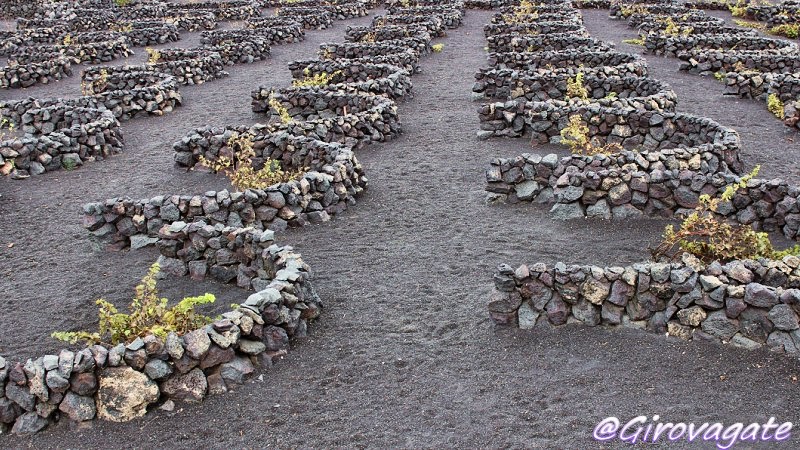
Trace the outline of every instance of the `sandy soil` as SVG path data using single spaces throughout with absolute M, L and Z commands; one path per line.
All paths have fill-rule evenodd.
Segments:
M 265 373 L 263 382 L 252 380 L 228 395 L 212 396 L 201 405 L 183 405 L 173 413 L 156 412 L 128 424 L 97 423 L 82 431 L 63 425 L 34 437 L 3 437 L 3 446 L 45 448 L 131 448 L 332 447 L 603 448 L 590 438 L 594 426 L 604 418 L 659 414 L 664 421 L 762 422 L 772 415 L 781 421 L 797 421 L 799 363 L 780 355 L 669 339 L 643 332 L 569 326 L 535 331 L 493 330 L 485 309 L 494 267 L 500 263 L 566 262 L 619 265 L 644 259 L 666 223 L 660 220 L 559 222 L 551 219 L 545 207 L 530 205 L 485 206 L 483 171 L 491 157 L 516 155 L 528 149 L 523 139 L 477 141 L 477 104 L 470 102 L 474 71 L 485 64 L 483 27 L 492 12 L 467 11 L 464 27 L 448 32 L 444 52 L 424 59 L 423 73 L 414 77 L 415 98 L 399 105 L 406 132 L 395 141 L 359 151 L 371 185 L 357 205 L 328 224 L 280 233 L 279 240 L 295 245 L 316 272 L 316 287 L 326 303 L 326 312 L 288 357 Z M 185 90 L 186 106 L 169 115 L 126 122 L 127 153 L 71 172 L 57 173 L 24 182 L 0 180 L 0 254 L 2 258 L 0 352 L 20 359 L 59 347 L 47 336 L 51 330 L 92 326 L 92 300 L 101 295 L 122 304 L 155 255 L 153 250 L 108 255 L 92 248 L 79 224 L 80 205 L 87 201 L 122 195 L 137 197 L 169 192 L 198 192 L 225 184 L 211 175 L 181 173 L 172 167 L 170 144 L 193 127 L 206 124 L 247 123 L 257 120 L 249 111 L 249 91 L 259 83 L 287 84 L 286 60 L 310 57 L 320 41 L 342 41 L 344 22 L 330 30 L 310 33 L 305 43 L 274 47 L 272 59 L 264 64 L 233 67 L 230 78 Z M 766 174 L 799 178 L 784 128 L 757 102 L 724 99 L 715 81 L 677 73 L 677 60 L 652 60 L 652 74 L 669 82 L 679 94 L 681 111 L 704 114 L 737 128 L 745 140 L 747 163 L 761 162 Z M 607 21 L 604 11 L 586 11 L 588 29 L 601 38 L 617 42 L 633 34 L 623 23 Z M 239 294 L 235 288 L 173 280 L 167 293 L 176 296 L 207 290 L 221 295 L 225 306 Z M 689 444 L 678 442 L 668 448 L 685 448 Z M 798 447 L 797 438 L 785 448 Z

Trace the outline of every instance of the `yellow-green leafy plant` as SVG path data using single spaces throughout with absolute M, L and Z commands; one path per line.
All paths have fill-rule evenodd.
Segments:
M 361 42 L 368 43 L 372 43 L 376 42 L 377 36 L 376 32 L 372 31 L 368 32 L 358 40 Z
M 108 73 L 107 69 L 101 69 L 99 72 L 98 77 L 88 83 L 84 80 L 81 81 L 81 87 L 82 95 L 87 96 L 96 94 L 105 90 L 108 84 Z
M 304 71 L 304 79 L 297 79 L 292 81 L 292 86 L 297 87 L 320 87 L 329 85 L 335 77 L 341 74 L 341 70 L 333 71 L 335 72 L 329 74 L 325 72 L 310 75 L 310 71 L 307 67 Z
M 713 73 L 714 78 L 718 81 L 722 82 L 724 81 L 726 77 L 724 73 L 718 71 Z
M 561 143 L 567 146 L 573 154 L 585 155 L 606 154 L 610 154 L 622 150 L 622 146 L 616 143 L 609 143 L 602 146 L 597 146 L 592 143 L 589 137 L 589 127 L 581 118 L 580 114 L 575 114 L 569 117 L 568 125 L 560 131 Z
M 658 246 L 651 250 L 653 257 L 657 260 L 664 257 L 677 256 L 676 249 L 689 253 L 707 263 L 714 261 L 725 262 L 733 260 L 766 258 L 779 259 L 787 255 L 800 255 L 800 244 L 782 251 L 776 250 L 772 244 L 767 233 L 755 231 L 750 225 L 728 223 L 718 212 L 720 204 L 731 201 L 738 190 L 745 187 L 750 179 L 757 175 L 760 166 L 756 166 L 751 173 L 741 178 L 739 182 L 727 186 L 720 196 L 701 195 L 697 206 L 694 211 L 684 218 L 678 230 L 672 225 L 668 225 L 665 229 L 663 240 Z
M 63 37 L 62 41 L 62 45 L 66 46 L 70 46 L 74 44 L 75 43 L 71 34 L 67 34 Z
M 442 52 L 444 48 L 444 44 L 440 43 L 432 45 L 432 51 L 436 53 L 440 53 Z
M 794 39 L 800 37 L 800 23 L 791 24 L 785 23 L 773 27 L 768 30 L 770 34 L 783 36 Z
M 602 98 L 608 100 L 613 100 L 617 98 L 618 96 L 618 94 L 616 92 L 610 91 Z
M 521 0 L 518 6 L 514 7 L 514 10 L 517 14 L 524 15 L 536 14 L 538 9 L 536 5 L 535 5 L 529 0 Z
M 742 0 L 737 0 L 737 3 L 728 2 L 728 8 L 731 13 L 734 17 L 746 17 L 746 12 L 747 4 Z
M 759 30 L 763 31 L 766 30 L 766 25 L 758 22 L 753 22 L 740 19 L 734 19 L 735 24 L 741 27 Z
M 161 54 L 159 50 L 149 47 L 145 48 L 145 50 L 148 55 L 147 65 L 152 65 L 156 64 L 160 61 L 161 57 Z
M 7 138 L 9 134 L 14 132 L 15 126 L 14 122 L 9 119 L 5 117 L 0 117 L 0 142 L 4 141 Z M 8 129 L 8 132 L 4 131 Z
M 123 23 L 113 24 L 108 28 L 112 31 L 123 33 L 133 31 L 133 27 L 132 23 L 128 22 L 121 22 Z
M 300 178 L 306 170 L 284 171 L 279 161 L 267 158 L 262 168 L 257 170 L 254 166 L 255 153 L 251 137 L 247 134 L 234 133 L 227 142 L 228 154 L 221 154 L 216 160 L 210 160 L 201 155 L 198 163 L 216 172 L 220 172 L 227 176 L 236 190 L 243 191 L 250 189 L 263 189 L 275 184 Z
M 114 0 L 115 5 L 119 7 L 125 7 L 129 5 L 130 1 L 131 0 Z
M 691 35 L 695 28 L 689 26 L 685 27 L 679 26 L 671 17 L 667 17 L 661 21 L 666 26 L 664 30 L 664 34 L 672 36 L 686 36 Z
M 626 39 L 622 40 L 622 42 L 630 45 L 644 46 L 645 44 L 645 39 L 642 35 L 638 38 L 634 39 Z
M 5 141 L 14 130 L 15 126 L 14 122 L 4 117 L 0 117 L 0 142 Z M 0 175 L 7 175 L 15 169 L 16 165 L 14 158 L 5 158 L 4 163 L 0 167 Z
M 784 105 L 779 96 L 774 93 L 768 94 L 767 102 L 767 106 L 769 111 L 774 115 L 781 120 L 785 118 Z
M 588 91 L 584 85 L 584 72 L 578 72 L 575 77 L 568 77 L 567 82 L 566 95 L 568 100 L 573 98 L 585 101 L 588 100 Z
M 114 305 L 103 299 L 97 299 L 99 323 L 98 331 L 56 332 L 52 333 L 53 338 L 74 344 L 82 341 L 89 344 L 104 343 L 115 345 L 121 343 L 127 343 L 150 334 L 163 338 L 171 331 L 181 335 L 210 323 L 212 319 L 196 312 L 196 306 L 215 302 L 215 296 L 207 293 L 196 297 L 187 297 L 170 308 L 168 298 L 159 298 L 156 284 L 160 266 L 154 262 L 135 290 L 135 294 L 129 308 L 130 313 L 120 313 Z
M 622 6 L 620 10 L 621 15 L 626 18 L 634 14 L 648 14 L 648 11 L 645 5 L 639 4 L 628 6 Z
M 274 94 L 271 93 L 269 98 L 268 105 L 275 111 L 279 118 L 281 123 L 286 124 L 293 122 L 292 116 L 288 113 L 288 109 L 279 101 L 275 98 Z

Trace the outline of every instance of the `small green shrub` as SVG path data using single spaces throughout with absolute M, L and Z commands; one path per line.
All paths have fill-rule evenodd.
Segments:
M 292 81 L 292 86 L 297 87 L 316 87 L 327 86 L 337 75 L 341 74 L 340 69 L 330 74 L 324 72 L 316 74 L 312 76 L 309 75 L 309 69 L 304 69 L 304 79 L 297 79 Z
M 780 100 L 779 96 L 774 93 L 768 94 L 767 102 L 767 106 L 769 111 L 774 115 L 781 120 L 785 118 L 784 107 L 784 103 Z
M 560 131 L 561 143 L 567 146 L 573 154 L 587 155 L 604 154 L 610 154 L 622 150 L 621 145 L 614 143 L 610 143 L 603 146 L 595 146 L 589 137 L 589 129 L 587 124 L 583 122 L 579 114 L 570 115 L 568 125 Z
M 645 45 L 645 41 L 644 37 L 640 37 L 636 39 L 626 39 L 622 40 L 623 43 L 631 45 L 643 46 Z
M 241 192 L 250 189 L 262 189 L 278 183 L 300 178 L 306 170 L 284 171 L 279 161 L 267 158 L 262 168 L 256 170 L 253 163 L 255 156 L 252 140 L 249 135 L 241 135 L 234 133 L 229 139 L 227 145 L 231 156 L 221 155 L 215 160 L 211 161 L 203 156 L 199 157 L 199 164 L 217 172 L 221 172 L 229 178 L 234 188 Z
M 125 7 L 129 5 L 130 1 L 131 0 L 114 0 L 115 5 L 118 7 Z
M 718 81 L 722 82 L 724 81 L 726 77 L 723 73 L 718 71 L 713 74 L 714 78 Z
M 83 96 L 87 96 L 96 94 L 104 91 L 108 84 L 108 71 L 105 69 L 101 69 L 98 76 L 99 77 L 88 83 L 82 80 L 81 83 L 81 91 Z
M 83 341 L 89 344 L 100 343 L 118 344 L 131 342 L 137 338 L 152 334 L 164 338 L 170 332 L 181 334 L 203 326 L 212 320 L 208 317 L 198 314 L 195 310 L 196 306 L 215 302 L 215 296 L 207 293 L 197 297 L 186 297 L 173 307 L 168 307 L 168 298 L 159 298 L 156 286 L 156 278 L 160 270 L 159 263 L 154 263 L 136 288 L 136 292 L 129 309 L 129 314 L 119 312 L 114 305 L 102 299 L 97 300 L 99 323 L 97 332 L 80 331 L 76 332 L 52 332 L 53 338 L 74 344 Z
M 766 25 L 758 22 L 754 22 L 738 19 L 734 19 L 735 24 L 741 27 L 759 30 L 763 31 L 766 30 Z
M 583 82 L 584 78 L 584 72 L 578 72 L 575 77 L 569 77 L 567 80 L 567 88 L 566 90 L 567 100 L 571 98 L 576 98 L 584 101 L 588 100 L 588 92 Z
M 664 34 L 672 36 L 688 36 L 694 32 L 694 28 L 690 26 L 684 27 L 680 27 L 670 16 L 661 22 L 666 25 L 664 30 Z
M 729 10 L 734 17 L 745 17 L 746 13 L 747 3 L 743 0 L 737 0 L 736 3 L 729 2 L 727 6 Z
M 160 61 L 161 57 L 161 54 L 159 50 L 151 48 L 152 47 L 148 47 L 144 49 L 148 55 L 147 65 L 152 65 L 156 64 Z
M 291 123 L 293 120 L 286 107 L 271 94 L 269 98 L 268 104 L 277 114 L 279 118 L 281 123 L 286 124 Z
M 661 258 L 675 255 L 676 248 L 689 253 L 707 263 L 714 261 L 725 262 L 733 260 L 766 258 L 779 259 L 787 255 L 800 255 L 800 244 L 780 252 L 774 248 L 767 233 L 755 231 L 750 225 L 730 224 L 717 213 L 720 203 L 730 201 L 738 190 L 746 186 L 747 182 L 758 174 L 758 165 L 751 173 L 741 178 L 739 183 L 729 185 L 719 197 L 704 195 L 700 196 L 698 205 L 692 213 L 685 217 L 677 232 L 672 224 L 665 228 L 663 240 L 657 247 L 651 250 L 653 257 L 657 260 Z
M 440 43 L 436 44 L 435 44 L 431 47 L 433 52 L 436 53 L 440 53 L 442 52 L 444 48 L 444 44 Z
M 784 36 L 789 38 L 796 39 L 800 36 L 800 24 L 790 24 L 786 23 L 775 26 L 769 29 L 769 34 Z

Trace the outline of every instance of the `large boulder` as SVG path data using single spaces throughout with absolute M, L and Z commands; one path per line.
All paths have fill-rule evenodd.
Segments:
M 207 393 L 208 387 L 208 382 L 202 370 L 198 368 L 194 368 L 186 374 L 175 376 L 169 379 L 162 384 L 162 390 L 165 395 L 174 400 L 181 400 L 189 402 L 199 402 L 203 400 Z
M 157 384 L 151 380 L 144 374 L 128 367 L 106 368 L 99 377 L 99 388 L 96 396 L 97 416 L 102 419 L 117 422 L 125 422 L 144 415 L 148 405 L 156 402 L 159 398 L 159 389 Z

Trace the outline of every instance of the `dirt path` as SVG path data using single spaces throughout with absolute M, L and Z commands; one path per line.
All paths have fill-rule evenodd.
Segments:
M 483 27 L 492 12 L 467 11 L 465 25 L 442 40 L 445 52 L 424 59 L 423 73 L 414 77 L 415 98 L 399 106 L 406 133 L 393 142 L 368 148 L 358 153 L 372 184 L 357 206 L 327 224 L 284 233 L 279 238 L 296 246 L 316 272 L 315 284 L 328 309 L 286 359 L 265 373 L 263 382 L 252 380 L 232 393 L 208 398 L 202 405 L 188 405 L 173 413 L 156 412 L 137 422 L 122 424 L 97 423 L 87 431 L 69 431 L 66 426 L 29 438 L 8 438 L 11 447 L 171 447 L 373 447 L 467 447 L 598 448 L 590 435 L 596 423 L 610 415 L 628 419 L 640 414 L 658 414 L 673 421 L 764 421 L 772 414 L 780 420 L 795 420 L 800 393 L 789 377 L 800 374 L 800 365 L 780 355 L 670 340 L 642 332 L 568 326 L 554 330 L 494 332 L 485 309 L 493 268 L 500 263 L 566 262 L 620 265 L 643 259 L 666 222 L 653 220 L 612 223 L 597 221 L 553 222 L 544 207 L 529 205 L 485 206 L 483 170 L 491 157 L 517 155 L 528 148 L 524 139 L 477 141 L 477 105 L 469 101 L 474 72 L 485 63 Z M 156 136 L 149 145 L 143 136 L 133 151 L 142 162 L 110 161 L 33 184 L 2 182 L 0 188 L 38 198 L 67 182 L 74 195 L 58 194 L 57 221 L 45 222 L 38 210 L 0 205 L 3 230 L 21 221 L 23 229 L 11 232 L 17 241 L 41 237 L 61 250 L 53 253 L 35 250 L 43 244 L 24 244 L 24 253 L 35 251 L 49 266 L 23 270 L 1 285 L 17 303 L 33 303 L 27 314 L 12 312 L 19 325 L 12 330 L 33 337 L 61 324 L 56 317 L 75 314 L 88 324 L 89 312 L 80 312 L 98 292 L 83 293 L 82 282 L 122 297 L 150 261 L 142 252 L 114 255 L 92 252 L 75 222 L 75 207 L 88 196 L 94 199 L 129 191 L 133 196 L 150 194 L 168 179 L 167 190 L 211 188 L 210 179 L 179 175 L 167 163 L 166 135 L 180 135 L 203 119 L 194 114 L 224 106 L 228 121 L 245 120 L 248 110 L 215 96 L 221 89 L 231 89 L 230 80 L 208 84 L 208 96 L 197 97 L 198 109 L 165 125 L 167 116 L 147 122 Z M 97 281 L 86 274 L 113 264 L 108 278 Z M 3 267 L 26 267 L 26 259 L 14 253 Z M 274 60 L 269 66 L 276 81 L 289 75 Z M 607 25 L 602 15 L 586 19 L 592 30 Z M 241 79 L 240 95 L 245 95 L 257 79 Z M 9 324 L 4 314 L 0 325 L 7 343 Z M 118 179 L 119 186 L 97 186 L 108 178 Z M 23 350 L 42 350 L 45 338 Z M 61 227 L 71 227 L 67 235 L 50 236 Z M 765 135 L 762 145 L 778 145 Z M 302 56 L 301 46 L 286 49 Z

